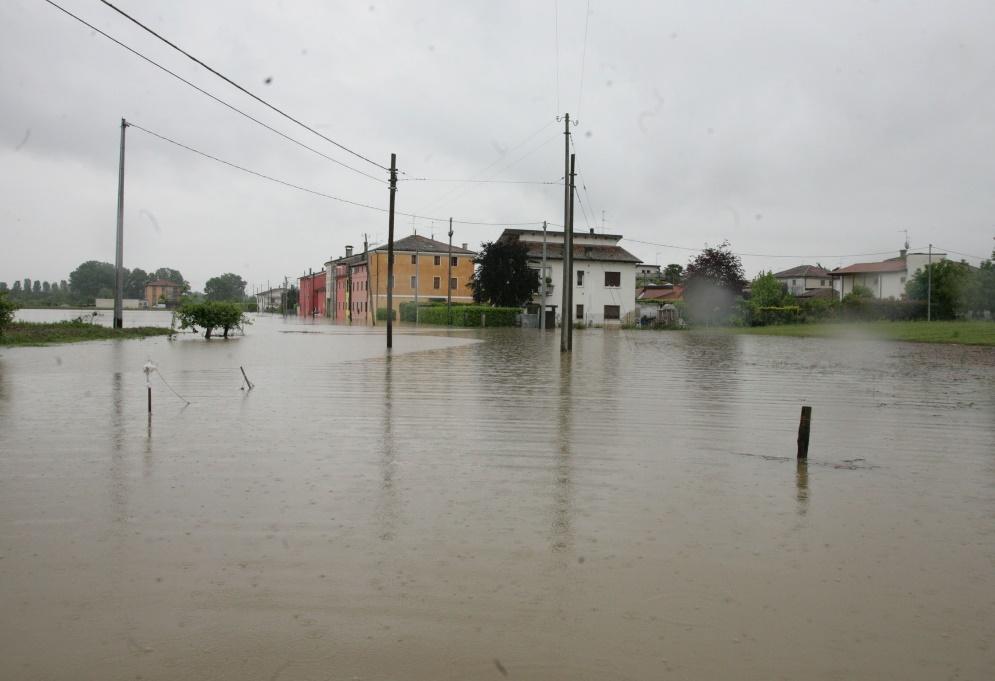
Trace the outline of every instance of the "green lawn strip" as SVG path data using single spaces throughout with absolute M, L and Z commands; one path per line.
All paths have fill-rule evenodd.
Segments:
M 132 327 L 117 329 L 87 323 L 69 322 L 41 323 L 25 322 L 13 322 L 0 337 L 0 346 L 36 346 L 97 340 L 131 339 L 167 335 L 172 332 L 168 327 Z
M 876 338 L 897 341 L 995 346 L 995 322 L 985 321 L 892 321 L 873 322 L 792 324 L 757 327 L 726 327 L 713 330 L 724 333 L 802 337 L 833 337 Z

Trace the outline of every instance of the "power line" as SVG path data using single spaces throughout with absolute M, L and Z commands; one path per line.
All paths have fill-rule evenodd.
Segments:
M 788 254 L 753 253 L 745 252 L 731 252 L 735 255 L 741 256 L 754 257 L 789 258 L 844 258 L 894 254 L 896 250 L 887 250 L 889 251 L 869 252 L 864 253 L 831 255 L 821 254 L 810 254 L 806 255 Z M 622 240 L 641 244 L 688 251 L 700 251 L 701 248 L 686 247 L 678 245 L 646 241 L 624 237 Z
M 587 0 L 584 35 L 582 53 L 582 57 L 579 92 L 578 97 L 577 115 L 579 120 L 582 99 L 586 61 L 586 48 L 588 37 L 588 32 L 590 13 L 590 0 Z
M 338 165 L 382 184 L 387 184 L 383 179 L 376 177 L 327 155 L 320 151 L 278 130 L 207 91 L 129 46 L 57 4 L 52 0 L 44 0 L 50 5 L 138 57 L 211 99 L 279 136 Z
M 250 97 L 282 116 L 346 152 L 383 170 L 388 171 L 386 167 L 317 131 L 313 128 L 256 95 L 166 38 L 106 0 L 99 0 L 105 5 L 182 54 Z
M 401 178 L 397 181 L 419 181 L 432 182 L 455 183 L 482 183 L 505 184 L 551 185 L 558 185 L 562 182 L 560 180 L 552 181 L 505 180 L 483 179 L 455 179 L 435 178 L 413 177 L 411 178 Z
M 960 256 L 973 258 L 982 261 L 989 260 L 990 258 L 986 256 L 980 256 L 959 252 L 951 249 L 947 249 L 941 246 L 936 247 L 942 249 L 948 253 L 952 253 Z
M 128 120 L 128 125 L 149 135 L 208 159 L 254 176 L 300 191 L 353 206 L 372 210 L 383 213 L 387 213 L 388 209 L 347 199 L 292 183 L 255 170 L 250 169 L 205 152 L 143 127 Z M 542 221 L 519 222 L 515 223 L 505 222 L 492 222 L 464 219 L 453 219 L 454 223 L 471 226 L 524 226 L 539 225 Z M 428 221 L 432 220 L 439 221 L 448 220 L 448 218 L 425 216 L 397 211 L 397 215 Z

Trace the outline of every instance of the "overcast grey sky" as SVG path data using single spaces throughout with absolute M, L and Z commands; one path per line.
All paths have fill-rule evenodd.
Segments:
M 579 117 L 575 140 L 587 219 L 578 205 L 576 228 L 596 227 L 628 238 L 698 249 L 727 239 L 737 252 L 808 257 L 745 256 L 747 274 L 817 262 L 829 267 L 878 258 L 840 255 L 898 251 L 908 228 L 913 248 L 928 244 L 985 257 L 995 237 L 995 3 L 988 1 L 630 1 L 242 2 L 120 0 L 117 5 L 270 102 L 385 166 L 394 151 L 406 177 L 559 181 L 563 173 L 563 135 L 557 112 Z M 0 279 L 61 279 L 86 259 L 113 261 L 120 117 L 239 165 L 326 193 L 386 208 L 387 187 L 288 143 L 144 62 L 41 0 L 4 0 L 0 5 Z M 387 215 L 295 191 L 204 159 L 131 128 L 127 133 L 125 266 L 179 268 L 198 290 L 210 276 L 231 270 L 258 286 L 317 267 L 347 245 L 386 239 Z M 484 222 L 562 222 L 562 186 L 403 181 L 397 196 L 398 211 Z M 334 158 L 383 178 L 386 174 L 268 111 L 94 0 L 56 0 L 69 10 L 226 101 Z M 626 241 L 624 245 L 647 262 L 685 263 L 695 252 Z M 499 235 L 501 227 L 456 225 L 454 242 L 476 246 Z M 417 220 L 418 232 L 444 239 L 447 225 Z M 398 217 L 398 236 L 412 233 L 412 219 Z

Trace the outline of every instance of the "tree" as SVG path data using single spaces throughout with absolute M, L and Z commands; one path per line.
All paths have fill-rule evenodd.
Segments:
M 219 276 L 213 277 L 206 282 L 204 290 L 206 296 L 208 300 L 217 301 L 236 301 L 241 302 L 245 297 L 245 289 L 247 282 L 238 275 L 231 273 L 226 273 Z
M 688 263 L 684 276 L 686 286 L 684 296 L 692 320 L 718 323 L 728 320 L 735 300 L 742 292 L 745 282 L 744 272 L 740 258 L 729 250 L 729 242 L 724 242 L 717 247 L 708 247 Z
M 12 289 L 11 293 L 20 293 L 22 290 L 22 284 L 20 280 L 15 280 L 13 283 Z
M 665 280 L 675 285 L 682 282 L 684 275 L 684 268 L 679 264 L 673 263 L 666 266 L 663 275 Z
M 8 290 L 8 285 L 6 281 L 0 281 L 0 292 L 7 292 Z
M 784 287 L 774 276 L 769 270 L 768 272 L 762 272 L 755 277 L 751 284 L 751 296 L 750 300 L 751 304 L 755 310 L 762 307 L 776 307 L 781 305 L 784 301 L 786 294 Z
M 967 263 L 948 260 L 941 260 L 918 270 L 906 284 L 906 293 L 909 299 L 924 301 L 931 299 L 931 317 L 938 319 L 952 319 L 961 314 L 967 309 L 967 295 L 971 277 L 971 271 Z M 931 296 L 929 294 L 931 274 Z
M 982 261 L 978 269 L 973 272 L 967 290 L 967 305 L 969 310 L 975 313 L 981 313 L 988 311 L 990 315 L 995 316 L 995 249 L 990 260 Z
M 68 291 L 68 282 L 65 280 L 60 280 L 59 286 L 60 292 L 65 293 L 69 292 Z
M 43 282 L 41 288 L 43 293 L 48 294 L 50 293 L 51 289 L 50 283 L 48 281 L 44 281 L 46 282 Z
M 474 260 L 477 267 L 469 283 L 475 302 L 486 302 L 498 307 L 521 307 L 539 290 L 539 278 L 538 271 L 529 267 L 527 254 L 529 249 L 523 242 L 507 240 L 484 243 L 480 252 Z
M 0 336 L 2 336 L 4 331 L 10 324 L 13 320 L 14 314 L 19 307 L 17 304 L 7 299 L 6 290 L 0 293 Z
M 148 273 L 140 268 L 135 268 L 128 273 L 124 283 L 124 296 L 128 298 L 144 298 L 145 292 L 145 286 L 151 279 Z
M 227 339 L 230 329 L 239 328 L 252 322 L 244 315 L 239 305 L 233 302 L 208 301 L 197 303 L 188 301 L 184 303 L 177 309 L 176 314 L 182 328 L 192 328 L 195 333 L 198 327 L 203 328 L 205 339 L 210 340 L 213 330 L 220 327 L 223 331 L 223 337 Z
M 84 298 L 108 297 L 99 295 L 110 291 L 112 296 L 116 285 L 115 266 L 110 263 L 91 260 L 81 264 L 70 274 L 69 287 L 72 292 Z
M 30 293 L 32 289 L 32 282 L 30 278 L 24 278 L 23 283 L 23 289 L 25 293 Z
M 184 279 L 180 271 L 170 268 L 160 267 L 149 275 L 150 280 L 155 279 L 161 279 L 170 281 L 177 284 L 180 284 L 184 293 L 190 290 L 189 283 Z
M 41 280 L 34 280 L 32 287 L 32 293 L 37 294 L 43 293 L 42 292 Z

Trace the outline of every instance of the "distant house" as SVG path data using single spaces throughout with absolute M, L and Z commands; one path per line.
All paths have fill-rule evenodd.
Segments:
M 640 260 L 619 245 L 622 235 L 596 234 L 592 228 L 589 233 L 575 231 L 573 239 L 573 310 L 569 311 L 567 319 L 578 323 L 591 324 L 617 324 L 624 320 L 633 318 L 636 312 L 635 293 L 636 267 Z M 499 240 L 516 240 L 525 243 L 528 249 L 529 264 L 551 280 L 551 285 L 546 286 L 546 299 L 540 302 L 538 292 L 528 310 L 533 313 L 544 310 L 547 317 L 560 321 L 562 314 L 556 314 L 560 300 L 563 272 L 564 232 L 516 229 L 505 229 Z M 543 245 L 544 237 L 546 241 L 546 268 L 542 272 Z
M 182 285 L 168 280 L 160 279 L 148 282 L 145 286 L 145 300 L 148 307 L 154 307 L 163 303 L 166 307 L 173 307 L 178 303 L 182 293 Z
M 790 269 L 775 273 L 774 277 L 785 287 L 788 293 L 794 296 L 799 296 L 809 291 L 823 289 L 831 292 L 833 288 L 833 280 L 829 272 L 820 266 L 802 265 Z
M 665 283 L 661 284 L 649 284 L 637 289 L 636 300 L 640 319 L 660 319 L 660 309 L 667 304 L 672 305 L 683 300 L 685 286 L 677 284 Z
M 310 273 L 299 278 L 298 315 L 303 316 L 324 316 L 326 311 L 326 274 L 324 268 L 316 273 Z
M 841 283 L 836 287 L 841 297 L 851 293 L 855 286 L 862 286 L 870 290 L 874 298 L 902 298 L 905 294 L 906 283 L 916 272 L 925 268 L 929 261 L 930 256 L 925 253 L 907 253 L 903 248 L 897 257 L 878 262 L 858 263 L 830 271 L 829 275 Z M 931 258 L 934 263 L 946 259 L 946 254 L 933 252 Z
M 661 279 L 661 273 L 660 266 L 643 263 L 636 264 L 636 274 L 637 280 L 641 280 L 656 281 Z
M 283 287 L 279 287 L 256 293 L 255 296 L 258 312 L 280 310 L 283 303 L 284 295 L 286 291 Z

